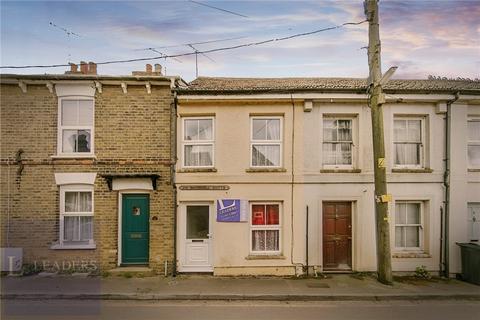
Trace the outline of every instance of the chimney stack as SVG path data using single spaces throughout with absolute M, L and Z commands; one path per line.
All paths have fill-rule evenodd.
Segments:
M 132 75 L 135 76 L 162 76 L 161 70 L 162 68 L 160 64 L 155 64 L 154 66 L 154 70 L 152 70 L 152 65 L 150 64 L 146 64 L 145 71 L 132 71 Z
M 74 63 L 69 63 L 70 67 L 70 70 L 65 72 L 65 74 L 76 74 L 93 75 L 97 75 L 97 64 L 93 62 L 89 62 L 81 61 L 80 64 L 80 70 L 78 69 L 78 65 Z

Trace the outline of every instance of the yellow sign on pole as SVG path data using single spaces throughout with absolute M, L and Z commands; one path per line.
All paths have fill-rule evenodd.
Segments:
M 385 159 L 386 158 L 378 158 L 378 168 L 386 168 Z

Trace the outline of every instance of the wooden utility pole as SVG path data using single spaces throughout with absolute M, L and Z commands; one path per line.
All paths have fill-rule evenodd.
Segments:
M 389 79 L 382 79 L 381 68 L 381 47 L 379 35 L 378 0 L 365 0 L 364 5 L 365 9 L 365 13 L 369 22 L 369 42 L 368 51 L 369 75 L 369 105 L 371 110 L 374 162 L 375 198 L 376 232 L 377 254 L 377 264 L 378 280 L 382 283 L 391 285 L 393 281 L 392 277 L 390 245 L 389 225 L 388 204 L 391 198 L 387 193 L 386 168 L 384 138 L 383 114 L 382 105 L 385 101 L 385 97 L 382 91 L 382 84 Z

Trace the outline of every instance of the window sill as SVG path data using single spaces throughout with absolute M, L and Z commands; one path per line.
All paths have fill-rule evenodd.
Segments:
M 177 170 L 177 173 L 194 173 L 211 172 L 217 172 L 217 169 L 215 168 L 184 168 Z
M 322 169 L 321 168 L 320 173 L 361 173 L 361 169 L 335 169 L 331 168 L 333 169 Z
M 51 246 L 50 249 L 55 250 L 89 250 L 96 249 L 96 244 L 89 244 L 69 245 L 63 245 L 56 243 Z
M 52 155 L 51 158 L 55 160 L 56 159 L 96 159 L 97 157 L 93 154 L 87 154 L 83 155 L 79 154 L 80 155 Z
M 247 260 L 274 260 L 272 259 L 280 260 L 284 260 L 287 258 L 284 256 L 279 254 L 277 255 L 269 255 L 255 254 L 251 254 L 244 258 Z
M 392 173 L 432 173 L 433 171 L 432 169 L 428 168 L 393 168 L 392 171 Z
M 480 168 L 470 168 L 469 167 L 468 172 L 480 172 Z
M 267 172 L 275 173 L 276 172 L 285 172 L 287 171 L 286 168 L 249 168 L 245 170 L 245 172 L 250 173 Z
M 429 254 L 424 252 L 418 251 L 420 252 L 396 252 L 392 254 L 392 258 L 429 258 L 433 257 Z

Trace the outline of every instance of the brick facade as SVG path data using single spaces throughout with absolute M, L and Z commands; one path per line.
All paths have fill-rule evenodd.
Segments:
M 155 272 L 163 272 L 165 261 L 171 267 L 174 256 L 174 195 L 171 176 L 173 128 L 171 124 L 173 98 L 169 78 L 158 77 L 151 87 L 151 93 L 147 93 L 145 82 L 137 81 L 130 76 L 127 94 L 123 92 L 121 86 L 109 77 L 109 84 L 103 84 L 101 93 L 97 90 L 95 94 L 95 120 L 94 144 L 95 158 L 83 159 L 54 158 L 57 153 L 57 136 L 58 100 L 54 89 L 51 93 L 44 82 L 27 84 L 27 92 L 23 93 L 18 84 L 9 84 L 2 80 L 1 97 L 1 247 L 23 247 L 23 263 L 41 263 L 45 260 L 49 264 L 76 261 L 94 261 L 101 271 L 117 267 L 118 251 L 118 212 L 119 191 L 110 191 L 103 174 L 158 174 L 157 190 L 150 191 L 150 234 L 149 265 Z M 82 250 L 54 250 L 50 248 L 59 238 L 59 188 L 56 184 L 54 173 L 97 172 L 94 188 L 94 213 L 93 224 L 96 249 Z M 89 85 L 95 85 L 92 80 Z

